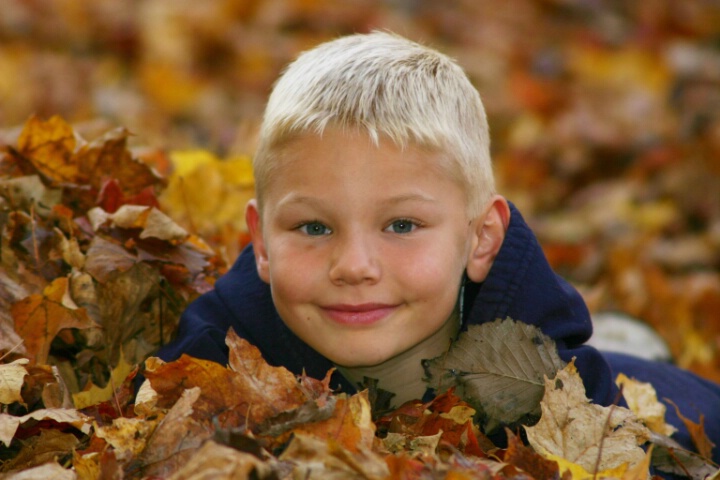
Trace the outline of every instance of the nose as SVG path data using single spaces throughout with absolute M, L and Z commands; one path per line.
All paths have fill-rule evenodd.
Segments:
M 381 269 L 379 260 L 370 240 L 360 235 L 349 235 L 345 238 L 338 238 L 334 250 L 329 272 L 330 280 L 337 285 L 358 285 L 364 283 L 375 283 L 380 279 Z

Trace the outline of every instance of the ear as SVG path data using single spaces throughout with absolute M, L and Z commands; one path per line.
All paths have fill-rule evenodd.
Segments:
M 506 199 L 499 194 L 490 199 L 485 210 L 474 221 L 474 229 L 471 250 L 469 254 L 466 272 L 470 280 L 477 283 L 484 281 L 488 274 L 496 256 L 502 245 L 510 218 L 510 210 Z
M 258 275 L 263 281 L 269 284 L 270 275 L 269 274 L 269 264 L 267 250 L 263 232 L 261 217 L 256 199 L 251 199 L 246 206 L 245 216 L 246 222 L 252 242 Z

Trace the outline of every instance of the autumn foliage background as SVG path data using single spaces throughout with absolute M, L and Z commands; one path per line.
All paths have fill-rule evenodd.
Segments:
M 171 337 L 180 310 L 229 266 L 247 241 L 243 219 L 244 204 L 252 195 L 251 159 L 257 127 L 269 89 L 283 66 L 301 51 L 341 34 L 387 28 L 455 56 L 479 89 L 489 114 L 500 191 L 516 203 L 534 228 L 553 266 L 580 289 L 592 311 L 622 311 L 652 325 L 665 338 L 677 364 L 720 382 L 720 4 L 705 0 L 604 1 L 518 0 L 491 1 L 355 0 L 338 2 L 327 0 L 92 0 L 4 0 L 0 17 L 0 147 L 20 166 L 52 130 L 59 148 L 73 153 L 83 142 L 71 143 L 76 133 L 92 142 L 80 153 L 67 154 L 77 167 L 59 182 L 70 185 L 59 209 L 13 217 L 8 194 L 0 204 L 2 244 L 0 271 L 0 355 L 18 355 L 19 338 L 32 339 L 33 354 L 58 367 L 74 394 L 91 384 L 103 388 L 116 370 L 120 382 L 134 366 Z M 15 316 L 22 314 L 23 304 L 49 298 L 62 305 L 75 247 L 96 262 L 82 267 L 99 282 L 90 316 L 122 319 L 101 334 L 86 318 L 70 318 L 42 338 L 18 330 Z M 139 230 L 156 221 L 119 209 L 124 204 L 152 205 L 191 235 L 139 238 Z M 79 245 L 45 244 L 64 260 L 39 263 L 44 238 L 55 238 L 54 227 Z M 98 205 L 115 217 L 73 228 L 68 221 Z M 128 164 L 103 163 L 103 155 L 125 156 Z M 4 180 L 20 176 L 17 171 L 0 170 Z M 10 251 L 24 250 L 26 256 L 8 260 Z M 130 275 L 120 278 L 110 273 L 127 267 Z M 140 298 L 130 309 L 120 299 Z

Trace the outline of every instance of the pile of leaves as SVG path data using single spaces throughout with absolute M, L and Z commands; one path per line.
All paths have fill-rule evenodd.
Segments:
M 475 356 L 451 354 L 426 364 L 430 383 L 440 395 L 428 402 L 414 401 L 382 414 L 373 408 L 367 390 L 354 395 L 332 393 L 328 380 L 295 376 L 283 368 L 266 365 L 257 349 L 230 331 L 226 340 L 231 353 L 228 367 L 187 356 L 169 364 L 148 356 L 173 334 L 179 314 L 187 303 L 210 288 L 225 266 L 203 240 L 187 232 L 163 212 L 157 199 L 166 182 L 147 164 L 154 159 L 140 156 L 127 149 L 127 131 L 117 129 L 88 144 L 59 116 L 45 121 L 34 117 L 27 122 L 15 146 L 7 147 L 0 158 L 0 410 L 0 474 L 5 478 L 307 478 L 549 478 L 647 478 L 652 455 L 639 448 L 654 437 L 660 448 L 678 450 L 664 435 L 671 433 L 664 421 L 664 407 L 654 397 L 651 386 L 624 379 L 633 410 L 595 406 L 587 398 L 575 367 L 561 363 L 549 338 L 538 343 L 540 333 L 509 319 L 471 329 L 460 342 L 490 341 L 496 351 L 525 349 L 525 361 L 509 354 L 489 361 L 480 348 Z M 709 458 L 711 446 L 697 424 L 694 428 L 700 456 L 685 453 L 678 472 L 698 476 L 715 472 L 701 457 Z M 483 433 L 506 428 L 508 447 L 499 448 Z M 134 381 L 143 362 L 145 380 L 136 397 Z M 528 402 L 508 402 L 507 392 Z

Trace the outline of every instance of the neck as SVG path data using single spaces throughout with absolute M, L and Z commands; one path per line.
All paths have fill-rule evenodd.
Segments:
M 364 388 L 365 378 L 376 379 L 378 387 L 393 394 L 391 402 L 393 407 L 398 407 L 408 401 L 422 398 L 427 388 L 427 384 L 423 381 L 424 371 L 421 361 L 425 359 L 432 359 L 446 352 L 457 335 L 460 325 L 458 311 L 454 312 L 441 328 L 428 338 L 404 352 L 399 354 L 384 362 L 373 366 L 353 367 L 336 366 L 339 372 L 352 383 L 360 388 Z

